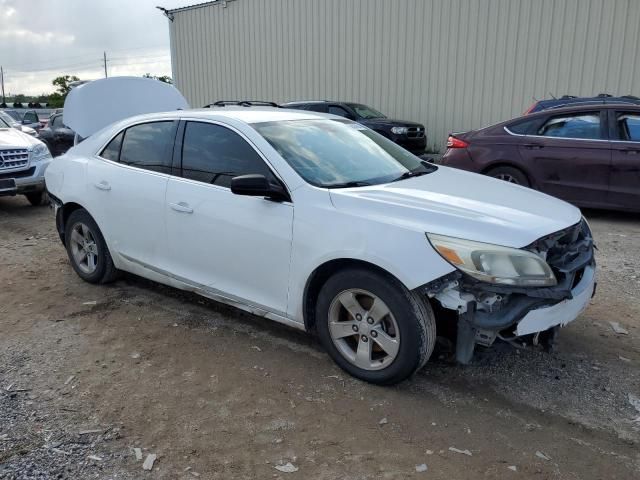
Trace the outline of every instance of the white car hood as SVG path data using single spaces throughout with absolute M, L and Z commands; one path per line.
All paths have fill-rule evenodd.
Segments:
M 330 190 L 331 198 L 336 208 L 361 216 L 368 216 L 416 230 L 511 247 L 521 248 L 544 236 L 578 223 L 582 217 L 579 209 L 563 201 L 536 191 L 484 176 L 440 166 L 436 172 L 406 180 L 368 187 Z
M 0 129 L 0 148 L 6 149 L 7 148 L 29 148 L 37 144 L 41 143 L 39 140 L 14 128 L 7 128 L 3 129 Z
M 64 123 L 82 137 L 85 138 L 113 123 L 136 115 L 169 111 L 189 108 L 188 103 L 177 89 L 171 85 L 152 79 L 137 77 L 113 77 L 85 83 L 72 89 L 66 97 L 64 107 Z

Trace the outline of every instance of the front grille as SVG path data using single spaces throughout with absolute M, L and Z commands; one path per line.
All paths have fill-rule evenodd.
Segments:
M 5 170 L 17 168 L 27 166 L 29 161 L 29 151 L 26 149 L 7 149 L 5 150 L 0 150 L 0 171 Z
M 425 135 L 425 128 L 423 127 L 408 127 L 407 133 L 407 137 L 412 138 L 423 138 Z

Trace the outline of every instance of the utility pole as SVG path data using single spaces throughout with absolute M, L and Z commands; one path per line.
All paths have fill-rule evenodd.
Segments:
M 3 68 L 4 67 L 0 66 L 0 80 L 2 92 L 2 105 L 6 105 L 5 98 L 4 79 Z
M 105 78 L 109 77 L 108 76 L 107 69 L 107 63 L 106 50 L 104 53 L 103 51 L 104 68 Z

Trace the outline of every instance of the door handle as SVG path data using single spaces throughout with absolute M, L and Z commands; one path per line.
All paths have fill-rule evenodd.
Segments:
M 175 211 L 182 213 L 185 213 L 192 214 L 194 210 L 185 202 L 181 202 L 177 203 L 171 203 L 169 204 L 171 208 Z
M 524 147 L 528 149 L 540 149 L 544 147 L 543 145 L 539 144 L 525 144 Z
M 100 181 L 102 182 L 96 183 L 94 185 L 95 187 L 100 190 L 107 191 L 111 190 L 111 187 L 108 182 L 104 181 Z

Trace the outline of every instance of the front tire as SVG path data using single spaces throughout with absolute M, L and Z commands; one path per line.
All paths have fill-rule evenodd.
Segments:
M 82 208 L 71 213 L 66 223 L 65 230 L 65 242 L 68 255 L 72 266 L 78 275 L 84 280 L 90 283 L 108 283 L 116 278 L 118 272 L 114 265 L 113 261 L 105 241 L 96 223 L 88 212 Z
M 387 385 L 398 383 L 411 375 L 425 364 L 432 352 L 435 344 L 436 330 L 434 315 L 428 303 L 411 292 L 393 277 L 365 269 L 347 269 L 339 272 L 330 277 L 320 291 L 316 306 L 316 324 L 321 343 L 336 363 L 354 377 L 376 384 Z

